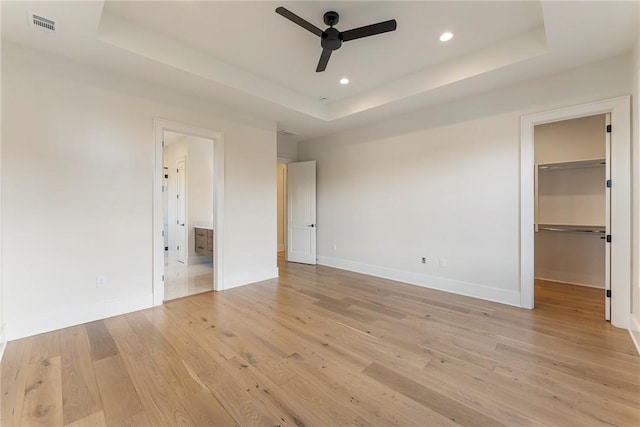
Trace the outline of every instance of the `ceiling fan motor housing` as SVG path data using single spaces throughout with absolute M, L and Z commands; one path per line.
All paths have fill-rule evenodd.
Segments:
M 336 50 L 340 48 L 342 44 L 342 41 L 340 36 L 340 32 L 336 29 L 331 27 L 327 29 L 322 33 L 321 40 L 321 45 L 323 49 Z

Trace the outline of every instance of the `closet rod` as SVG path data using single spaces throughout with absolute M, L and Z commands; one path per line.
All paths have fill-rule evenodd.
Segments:
M 605 234 L 605 230 L 604 227 L 593 228 L 585 227 L 556 226 L 548 225 L 538 225 L 538 230 L 552 231 L 557 232 L 575 232 L 579 233 L 600 234 Z

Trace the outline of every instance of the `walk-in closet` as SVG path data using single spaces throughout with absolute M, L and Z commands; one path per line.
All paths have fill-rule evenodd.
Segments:
M 535 270 L 536 286 L 560 286 L 568 297 L 582 290 L 578 286 L 600 289 L 592 292 L 604 319 L 610 319 L 610 307 L 606 292 L 610 287 L 610 255 L 607 240 L 610 228 L 610 191 L 607 185 L 610 174 L 610 144 L 607 131 L 609 114 L 598 115 L 551 123 L 536 126 L 534 135 L 535 151 Z

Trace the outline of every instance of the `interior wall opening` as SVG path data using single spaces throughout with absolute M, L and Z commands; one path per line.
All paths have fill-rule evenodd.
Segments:
M 286 250 L 287 240 L 287 164 L 279 161 L 276 166 L 277 180 L 277 249 L 278 257 L 283 257 Z
M 610 180 L 610 138 L 606 128 L 610 121 L 610 113 L 589 116 L 537 125 L 534 129 L 535 187 L 534 195 L 535 225 L 534 248 L 534 296 L 536 308 L 546 308 L 575 313 L 580 316 L 610 320 L 610 299 L 606 296 L 610 287 L 610 250 L 607 241 L 610 231 L 610 192 L 607 184 Z
M 164 301 L 214 290 L 214 267 L 213 263 L 214 243 L 214 140 L 165 130 L 163 136 L 163 231 L 165 241 L 164 264 Z

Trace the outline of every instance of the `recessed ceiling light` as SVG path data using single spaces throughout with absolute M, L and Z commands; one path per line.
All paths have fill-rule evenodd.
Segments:
M 440 41 L 445 42 L 450 40 L 453 38 L 453 34 L 450 32 L 445 32 L 439 37 Z
M 345 85 L 349 83 L 349 79 L 345 77 L 345 78 L 340 79 L 340 84 Z

